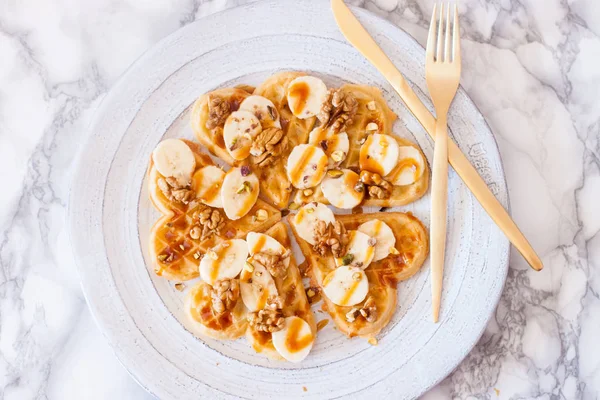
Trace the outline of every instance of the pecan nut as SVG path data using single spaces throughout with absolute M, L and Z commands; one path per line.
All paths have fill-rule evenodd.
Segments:
M 211 292 L 211 302 L 212 308 L 215 314 L 218 315 L 234 308 L 240 296 L 240 288 L 238 280 L 234 279 L 225 279 L 214 282 Z
M 385 199 L 389 198 L 391 194 L 393 189 L 393 185 L 378 174 L 368 171 L 364 170 L 360 172 L 360 182 L 367 186 L 368 190 L 368 193 L 371 198 L 381 199 Z
M 219 126 L 222 126 L 231 112 L 231 108 L 229 102 L 225 99 L 219 96 L 210 95 L 208 101 L 208 119 L 206 122 L 206 128 L 211 130 Z
M 287 137 L 281 129 L 274 127 L 273 127 L 262 130 L 253 141 L 250 152 L 253 157 L 254 164 L 263 167 L 270 165 L 282 155 L 288 148 L 289 141 Z

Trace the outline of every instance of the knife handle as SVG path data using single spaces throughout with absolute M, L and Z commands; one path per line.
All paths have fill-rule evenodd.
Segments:
M 495 223 L 504 233 L 509 240 L 534 270 L 539 271 L 543 269 L 543 263 L 530 244 L 508 213 L 492 193 L 483 179 L 454 142 L 448 139 L 448 157 L 451 165 Z M 435 140 L 435 119 L 401 74 L 390 61 L 381 71 L 401 97 L 411 112 L 419 121 L 431 137 Z

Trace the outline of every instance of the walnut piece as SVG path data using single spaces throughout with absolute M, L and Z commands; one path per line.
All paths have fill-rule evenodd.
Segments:
M 206 122 L 206 129 L 213 129 L 224 124 L 227 118 L 231 112 L 230 104 L 227 100 L 223 98 L 218 96 L 210 95 L 208 102 L 208 119 Z
M 270 165 L 288 149 L 288 138 L 284 134 L 283 130 L 273 127 L 262 130 L 262 132 L 257 135 L 252 144 L 250 152 L 253 157 L 253 162 L 260 167 L 265 167 Z
M 321 220 L 319 220 L 316 225 L 314 234 L 315 244 L 312 248 L 322 256 L 326 256 L 328 248 L 331 251 L 334 257 L 340 257 L 346 253 L 349 240 L 349 238 L 344 225 L 337 221 L 332 224 Z
M 190 185 L 183 186 L 178 180 L 172 177 L 168 177 L 166 178 L 159 178 L 157 182 L 158 187 L 165 196 L 165 197 L 171 201 L 187 204 L 195 198 L 195 193 L 191 189 Z
M 326 102 L 323 104 L 321 109 L 317 116 L 322 126 L 329 127 L 332 131 L 337 133 L 342 131 L 351 124 L 358 110 L 358 102 L 354 95 L 350 92 L 346 92 L 341 89 L 333 90 L 333 89 L 329 91 L 329 96 Z
M 291 253 L 288 249 L 284 254 L 271 254 L 264 252 L 260 252 L 253 255 L 253 261 L 258 263 L 265 267 L 273 277 L 284 277 L 287 272 L 287 268 L 285 260 L 290 258 Z
M 214 282 L 211 293 L 211 298 L 212 308 L 215 314 L 218 315 L 234 308 L 240 295 L 240 288 L 238 280 L 234 279 L 225 279 Z
M 375 300 L 370 295 L 361 307 L 355 307 L 350 310 L 345 316 L 347 321 L 351 323 L 355 321 L 360 315 L 368 322 L 374 322 L 377 318 L 377 310 Z
M 371 198 L 381 199 L 385 199 L 389 198 L 393 189 L 393 185 L 384 179 L 379 174 L 363 170 L 360 173 L 360 182 L 361 182 L 368 187 L 368 193 Z
M 278 296 L 272 296 L 267 300 L 267 304 L 264 309 L 254 312 L 249 313 L 247 318 L 250 325 L 255 330 L 269 333 L 276 332 L 283 329 L 285 318 L 282 311 L 283 303 L 282 299 Z
M 226 222 L 220 211 L 205 205 L 200 205 L 193 215 L 193 219 L 196 224 L 190 231 L 190 237 L 196 240 L 198 239 L 203 240 L 214 234 L 219 235 Z

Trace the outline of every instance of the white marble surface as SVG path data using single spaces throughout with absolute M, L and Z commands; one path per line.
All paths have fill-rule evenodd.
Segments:
M 530 270 L 517 253 L 512 254 L 510 272 L 501 303 L 479 344 L 451 376 L 425 395 L 424 399 L 531 399 L 600 399 L 600 104 L 600 2 L 596 0 L 460 0 L 463 35 L 463 85 L 484 114 L 496 136 L 504 161 L 514 217 L 542 257 L 546 268 L 538 274 Z M 88 311 L 71 255 L 64 220 L 73 160 L 93 111 L 121 73 L 145 50 L 161 38 L 193 20 L 235 4 L 240 1 L 148 0 L 97 0 L 91 3 L 74 0 L 0 0 L 0 167 L 3 185 L 0 195 L 0 399 L 143 399 L 150 398 L 127 374 L 110 350 Z M 353 1 L 393 21 L 424 43 L 432 0 L 377 0 L 373 2 Z

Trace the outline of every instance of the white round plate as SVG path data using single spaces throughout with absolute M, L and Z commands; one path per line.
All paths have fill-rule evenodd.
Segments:
M 339 33 L 327 2 L 293 0 L 254 3 L 207 17 L 174 33 L 149 51 L 129 69 L 105 98 L 94 119 L 75 174 L 69 203 L 71 238 L 86 298 L 95 318 L 123 364 L 147 390 L 162 399 L 211 398 L 333 398 L 344 397 L 415 398 L 449 374 L 474 346 L 497 304 L 507 272 L 508 242 L 452 170 L 449 182 L 449 224 L 441 323 L 432 324 L 428 261 L 417 276 L 399 285 L 399 306 L 391 323 L 379 336 L 379 346 L 372 346 L 362 339 L 346 339 L 330 323 L 320 332 L 310 356 L 300 364 L 273 362 L 254 352 L 243 338 L 232 342 L 202 341 L 187 330 L 182 311 L 182 295 L 172 283 L 156 276 L 147 257 L 148 233 L 158 215 L 149 202 L 145 176 L 151 150 L 165 137 L 193 137 L 189 122 L 189 107 L 198 96 L 215 88 L 243 83 L 256 84 L 277 70 L 303 70 L 321 77 L 330 85 L 352 82 L 379 86 L 392 109 L 400 116 L 394 132 L 417 142 L 431 160 L 432 141 L 406 109 L 388 83 Z M 480 113 L 463 91 L 459 90 L 450 116 L 451 135 L 482 174 L 501 202 L 507 206 L 507 193 L 501 162 L 494 138 Z M 424 51 L 411 37 L 387 22 L 363 10 L 352 9 L 424 100 Z M 401 209 L 412 212 L 429 226 L 429 196 Z M 327 318 L 327 314 L 315 312 L 319 318 Z

